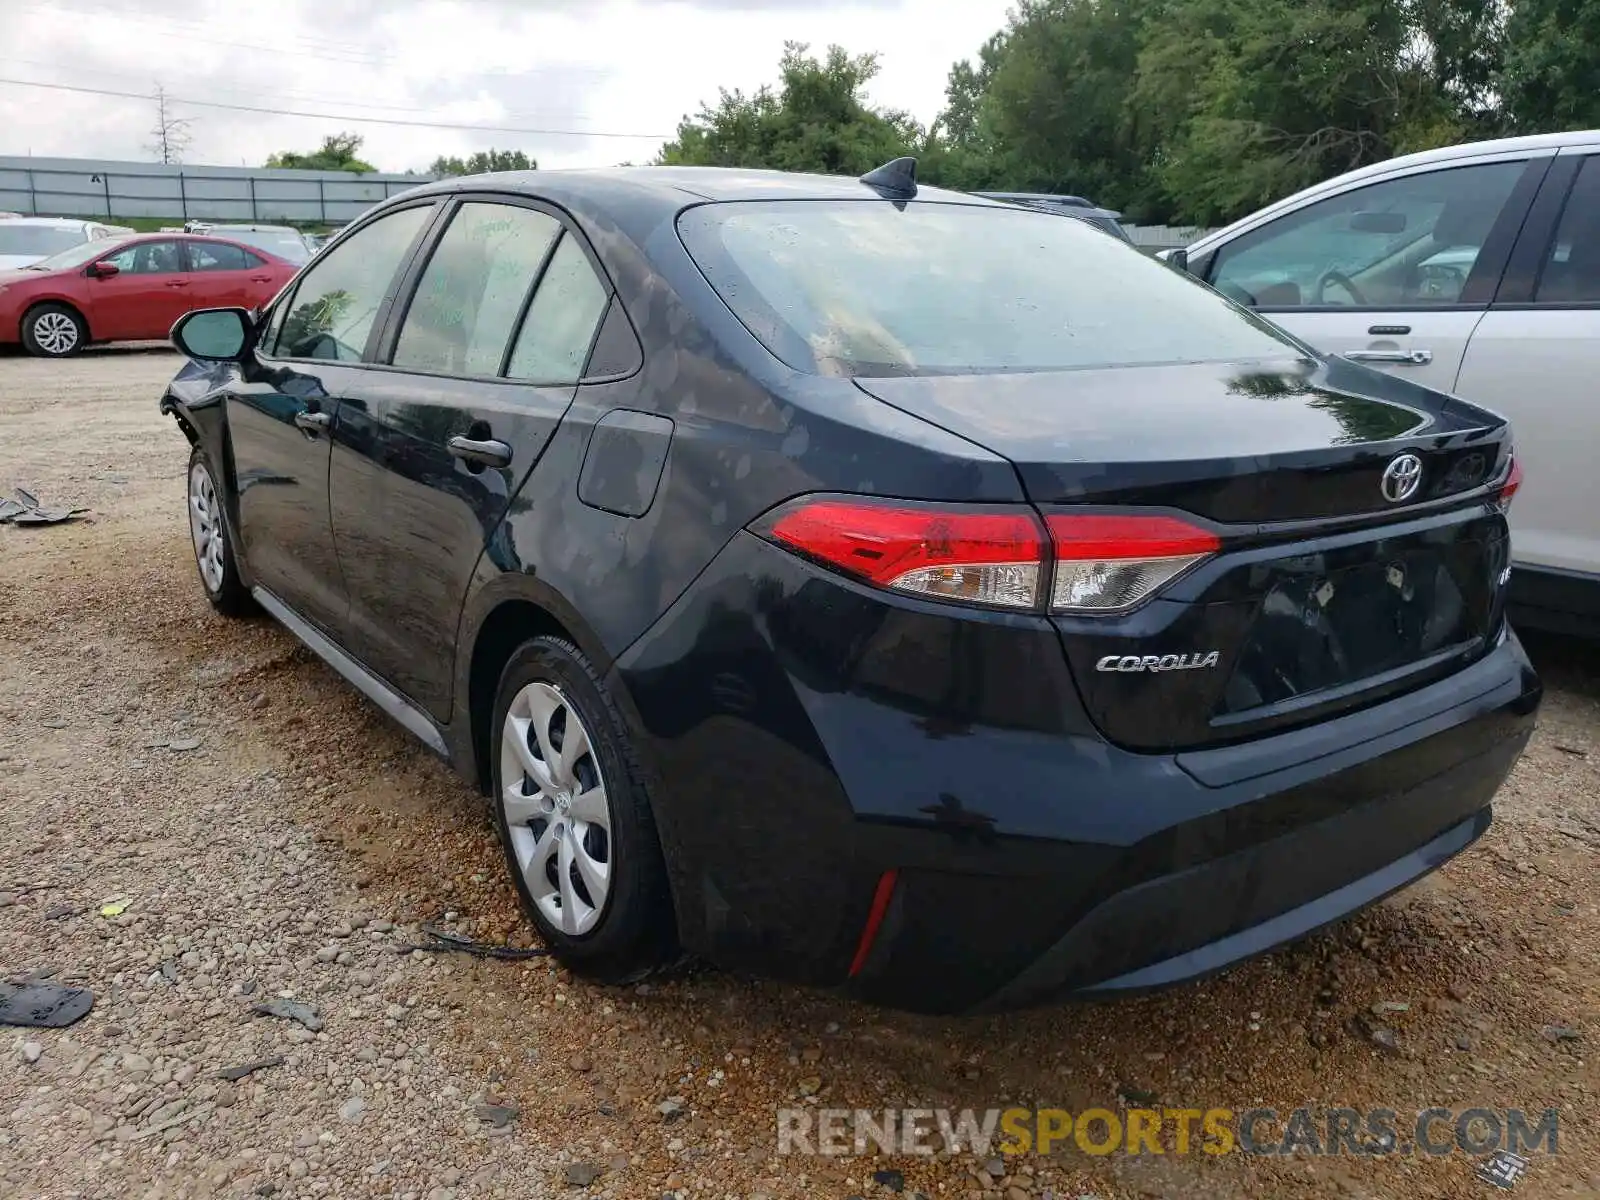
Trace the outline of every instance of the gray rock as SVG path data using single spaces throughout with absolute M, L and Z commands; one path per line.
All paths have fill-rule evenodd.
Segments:
M 602 1168 L 596 1164 L 584 1162 L 568 1164 L 564 1170 L 564 1179 L 567 1186 L 582 1187 L 587 1187 L 600 1177 L 603 1173 Z
M 44 1049 L 40 1043 L 32 1041 L 22 1043 L 21 1056 L 24 1062 L 31 1064 L 37 1063 L 42 1055 Z
M 202 743 L 202 739 L 195 737 L 184 737 L 171 740 L 168 744 L 168 748 L 174 752 L 188 752 L 199 748 Z
M 1370 1026 L 1367 1031 L 1367 1038 L 1370 1043 L 1390 1053 L 1401 1053 L 1401 1046 L 1398 1036 L 1394 1031 L 1382 1026 Z
M 360 1097 L 351 1097 L 340 1107 L 339 1114 L 341 1119 L 348 1123 L 358 1123 L 366 1110 L 366 1102 Z
M 508 1101 L 502 1104 L 482 1103 L 475 1106 L 474 1113 L 480 1120 L 498 1128 L 504 1128 L 519 1116 L 519 1107 L 514 1101 Z
M 297 1001 L 277 997 L 253 1005 L 252 1010 L 256 1015 L 272 1016 L 294 1021 L 313 1032 L 320 1031 L 325 1025 L 315 1009 Z

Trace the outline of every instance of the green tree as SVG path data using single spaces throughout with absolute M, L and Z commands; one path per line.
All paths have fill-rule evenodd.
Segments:
M 1220 222 L 1324 178 L 1391 155 L 1496 133 L 1503 125 L 1498 88 L 1505 37 L 1504 0 L 1320 0 L 1287 6 L 1279 0 L 1021 0 L 1004 29 L 987 43 L 976 62 L 954 65 L 932 149 L 940 177 L 960 186 L 1079 192 L 1143 221 Z M 1518 0 L 1522 3 L 1571 4 L 1582 0 Z
M 285 151 L 271 154 L 264 165 L 268 168 L 322 170 L 338 170 L 359 173 L 373 172 L 377 168 L 356 157 L 364 140 L 361 135 L 347 132 L 324 137 L 318 150 L 308 153 Z
M 925 139 L 921 127 L 904 112 L 875 110 L 866 103 L 863 91 L 878 69 L 875 55 L 852 56 L 836 45 L 820 60 L 808 54 L 806 45 L 792 42 L 785 45 L 777 90 L 764 86 L 753 95 L 723 90 L 716 106 L 703 105 L 699 113 L 680 122 L 677 137 L 664 146 L 655 162 L 659 165 L 710 165 L 859 175 L 897 156 L 918 151 Z
M 464 159 L 458 156 L 438 156 L 428 168 L 428 173 L 439 176 L 461 176 L 495 172 L 533 170 L 538 169 L 536 160 L 521 150 L 505 150 L 492 149 L 473 153 Z
M 1515 0 L 1507 24 L 1503 72 L 1499 83 L 1509 123 L 1521 132 L 1549 132 L 1600 126 L 1600 0 Z

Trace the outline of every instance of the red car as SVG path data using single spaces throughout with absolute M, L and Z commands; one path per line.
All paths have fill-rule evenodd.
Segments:
M 295 275 L 298 266 L 263 249 L 220 238 L 156 233 L 90 241 L 18 270 L 0 271 L 0 345 L 19 342 L 32 354 L 56 358 L 74 354 L 91 342 L 165 339 L 177 319 L 192 310 L 236 306 L 252 309 L 266 303 Z

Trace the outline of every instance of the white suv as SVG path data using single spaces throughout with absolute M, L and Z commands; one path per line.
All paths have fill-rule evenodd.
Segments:
M 64 218 L 8 216 L 0 220 L 0 270 L 25 267 L 86 242 L 112 236 L 128 230 L 98 222 Z
M 1480 142 L 1397 158 L 1337 177 L 1269 206 L 1185 248 L 1186 269 L 1318 348 L 1364 362 L 1498 411 L 1510 418 L 1525 479 L 1511 513 L 1515 569 L 1512 581 L 1513 612 L 1523 624 L 1592 635 L 1600 633 L 1600 432 L 1600 169 L 1600 130 Z

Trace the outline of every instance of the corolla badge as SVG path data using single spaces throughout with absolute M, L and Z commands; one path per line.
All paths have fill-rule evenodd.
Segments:
M 1209 668 L 1219 665 L 1220 651 L 1213 650 L 1208 652 L 1198 652 L 1183 654 L 1128 656 L 1109 655 L 1102 658 L 1096 663 L 1096 671 L 1101 672 L 1118 672 L 1122 673 L 1155 672 Z
M 1394 458 L 1387 466 L 1380 481 L 1380 488 L 1385 499 L 1393 503 L 1405 501 L 1415 494 L 1421 482 L 1423 465 L 1417 454 L 1405 453 Z

